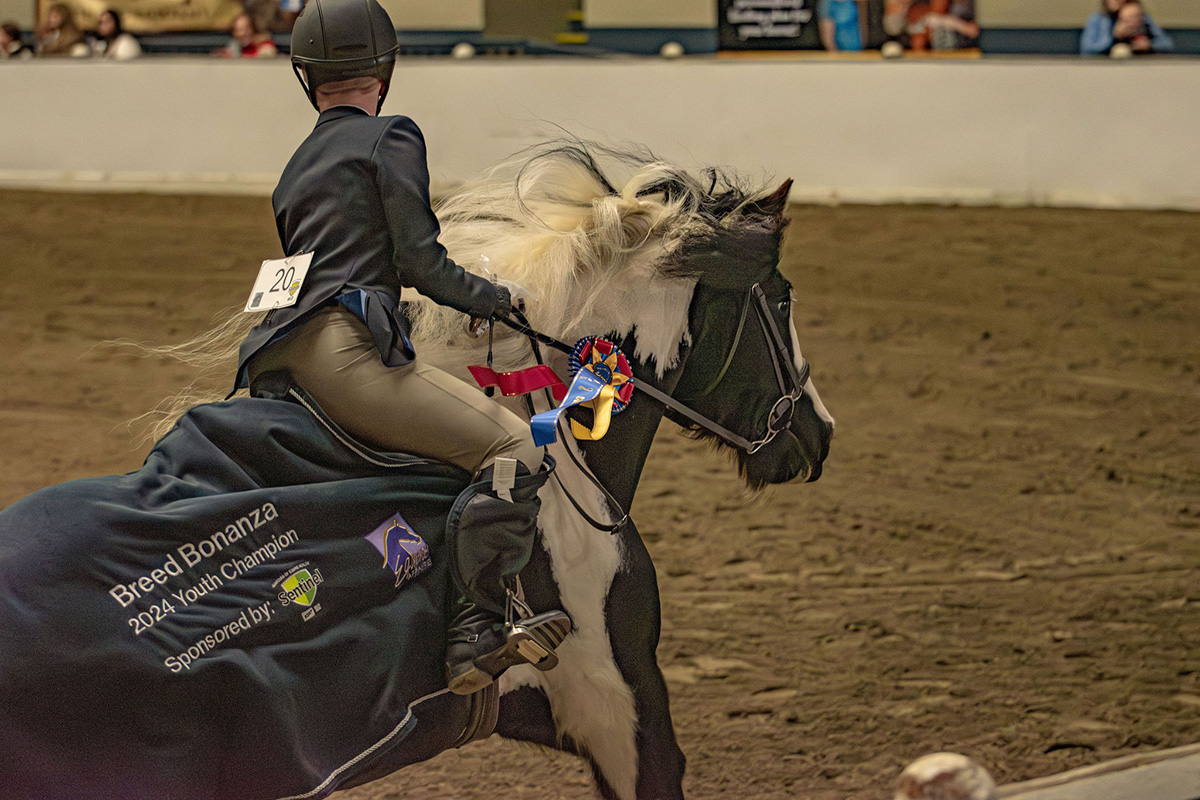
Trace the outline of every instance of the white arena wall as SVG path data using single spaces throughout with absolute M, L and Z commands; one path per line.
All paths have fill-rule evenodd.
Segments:
M 585 138 L 638 142 L 685 166 L 725 165 L 755 177 L 794 178 L 793 200 L 821 202 L 941 202 L 1200 209 L 1200 62 L 1193 60 L 1113 62 L 1102 60 L 850 61 L 688 58 L 673 61 L 632 57 L 612 59 L 404 59 L 384 111 L 412 115 L 426 132 L 434 188 L 460 183 L 514 152 L 558 133 L 558 127 Z M 0 65 L 0 186 L 104 190 L 268 192 L 293 149 L 311 128 L 315 117 L 284 59 L 263 63 L 196 58 L 150 58 L 131 63 L 29 62 Z

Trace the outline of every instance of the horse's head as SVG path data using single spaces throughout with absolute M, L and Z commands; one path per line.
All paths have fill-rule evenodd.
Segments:
M 535 328 L 567 342 L 592 334 L 607 335 L 621 343 L 643 385 L 652 384 L 726 430 L 720 436 L 673 411 L 676 421 L 737 450 L 741 472 L 752 489 L 795 478 L 817 479 L 834 425 L 807 376 L 790 315 L 791 287 L 777 270 L 789 182 L 775 192 L 756 197 L 713 169 L 704 182 L 638 149 L 621 151 L 581 142 L 557 142 L 525 154 L 446 200 L 439 212 L 443 225 L 442 239 L 456 260 L 469 266 L 486 256 L 487 269 L 524 285 L 536 299 L 527 315 Z M 461 319 L 427 304 L 416 318 L 414 336 L 422 352 L 437 356 L 440 342 L 461 343 Z M 528 342 L 518 335 L 497 337 L 495 359 L 501 369 L 524 366 L 530 355 Z M 600 168 L 597 157 L 631 176 L 615 183 Z M 645 411 L 650 437 L 658 419 Z M 477 340 L 462 347 L 467 354 L 481 347 Z M 629 415 L 640 417 L 636 402 Z M 616 445 L 594 443 L 597 450 Z
M 800 351 L 792 316 L 793 289 L 778 269 L 789 180 L 773 193 L 715 216 L 712 231 L 684 243 L 676 254 L 677 269 L 697 275 L 698 280 L 689 311 L 689 330 L 692 344 L 673 394 L 675 399 L 730 431 L 750 445 L 736 444 L 693 423 L 688 426 L 699 436 L 735 450 L 741 474 L 752 489 L 801 477 L 808 482 L 819 478 L 835 424 L 818 396 Z

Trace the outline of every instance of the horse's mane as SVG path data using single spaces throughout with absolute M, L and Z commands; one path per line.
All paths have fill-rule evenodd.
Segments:
M 623 336 L 637 329 L 637 349 L 632 355 L 654 365 L 660 374 L 676 364 L 681 344 L 688 340 L 687 312 L 699 271 L 691 256 L 699 250 L 720 251 L 729 244 L 739 257 L 777 256 L 778 239 L 744 234 L 777 230 L 778 222 L 735 213 L 765 193 L 747 188 L 730 173 L 710 167 L 698 178 L 636 146 L 618 148 L 571 139 L 548 142 L 518 154 L 443 199 L 436 208 L 442 228 L 440 239 L 456 262 L 472 272 L 513 280 L 529 291 L 528 316 L 533 327 L 568 343 L 590 333 Z M 263 316 L 224 311 L 215 326 L 180 344 L 158 346 L 122 341 L 143 354 L 181 360 L 196 369 L 196 382 L 134 421 L 151 441 L 162 438 L 182 413 L 194 405 L 219 400 L 226 395 L 242 338 Z M 405 293 L 415 346 L 422 358 L 466 379 L 465 364 L 479 362 L 480 341 L 466 333 L 463 314 L 425 299 L 409 288 Z M 503 329 L 497 332 L 495 366 L 512 368 L 529 362 L 528 341 Z
M 688 266 L 688 249 L 730 234 L 723 225 L 735 212 L 755 196 L 727 172 L 709 168 L 698 178 L 636 146 L 620 149 L 578 140 L 549 142 L 518 154 L 442 200 L 436 210 L 442 226 L 441 240 L 457 263 L 473 272 L 514 281 L 529 291 L 528 317 L 534 327 L 567 342 L 588 334 L 626 334 L 638 327 L 639 357 L 653 361 L 660 372 L 673 364 L 686 337 L 687 306 L 697 275 Z M 478 347 L 464 334 L 461 314 L 422 298 L 409 309 L 417 350 L 440 362 L 453 361 L 452 351 Z M 519 340 L 497 343 L 497 359 L 516 363 Z

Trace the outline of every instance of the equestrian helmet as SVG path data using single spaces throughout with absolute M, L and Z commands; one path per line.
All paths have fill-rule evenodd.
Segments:
M 381 108 L 389 86 L 399 46 L 395 29 L 387 12 L 376 0 L 308 0 L 296 20 L 291 36 L 291 62 L 296 75 L 314 107 L 318 109 L 315 91 L 320 84 L 360 77 L 377 77 L 384 83 L 376 113 Z

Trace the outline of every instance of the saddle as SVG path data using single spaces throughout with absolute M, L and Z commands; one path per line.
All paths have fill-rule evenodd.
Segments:
M 300 390 L 289 387 L 272 397 L 243 398 L 195 407 L 155 446 L 138 472 L 82 479 L 43 489 L 0 512 L 0 731 L 0 767 L 7 797 L 242 798 L 318 797 L 492 733 L 499 698 L 495 687 L 467 698 L 446 694 L 443 658 L 452 590 L 444 547 L 446 516 L 471 476 L 451 465 L 408 455 L 375 451 L 345 434 Z

